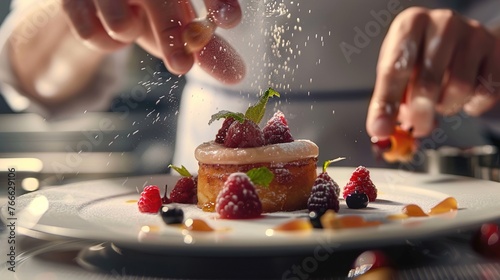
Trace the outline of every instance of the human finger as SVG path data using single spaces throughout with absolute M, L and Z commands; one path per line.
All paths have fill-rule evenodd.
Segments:
M 239 24 L 242 19 L 242 12 L 241 7 L 238 0 L 204 0 L 204 1 L 209 17 L 213 19 L 214 23 L 219 27 L 227 29 L 227 28 L 231 28 Z
M 409 112 L 408 119 L 413 125 L 414 135 L 421 136 L 428 134 L 433 127 L 435 111 L 436 105 L 440 102 L 443 89 L 443 80 L 447 72 L 457 45 L 461 39 L 460 33 L 463 27 L 461 20 L 453 11 L 449 10 L 440 9 L 430 11 L 429 15 L 430 19 L 426 31 L 425 40 L 422 46 L 422 57 L 420 63 L 419 71 L 416 76 L 415 83 L 409 96 Z
M 477 78 L 477 86 L 472 97 L 464 106 L 464 111 L 468 114 L 474 116 L 479 116 L 492 108 L 496 103 L 500 101 L 500 64 L 497 62 L 500 61 L 500 40 L 495 40 L 492 50 L 486 57 L 483 62 L 479 76 Z
M 465 36 L 458 46 L 454 55 L 453 63 L 450 66 L 448 79 L 443 92 L 443 97 L 438 107 L 438 111 L 446 115 L 454 114 L 462 110 L 463 106 L 468 102 L 473 95 L 475 90 L 482 65 L 487 55 L 493 49 L 494 41 L 493 36 L 488 33 L 480 24 L 474 21 L 469 21 L 468 25 L 464 32 Z
M 239 82 L 244 78 L 246 71 L 244 61 L 230 44 L 217 35 L 215 35 L 201 51 L 196 54 L 197 62 L 203 70 L 221 82 L 228 84 L 234 84 Z
M 424 39 L 425 31 L 428 20 L 427 9 L 421 8 L 409 8 L 398 15 L 391 26 L 382 45 L 377 66 L 377 75 L 373 94 L 369 105 L 366 125 L 368 134 L 380 138 L 386 138 L 391 135 L 397 122 L 398 109 L 401 102 L 402 102 L 410 80 L 415 71 L 416 63 L 419 51 L 419 47 Z
M 184 26 L 195 18 L 194 10 L 188 0 L 150 0 L 148 1 L 140 1 L 146 11 L 157 45 L 161 52 L 161 56 L 170 72 L 174 74 L 184 74 L 188 72 L 194 63 L 194 56 L 187 51 L 182 37 L 182 31 Z
M 120 0 L 94 0 L 94 3 L 97 9 L 99 17 L 100 17 L 109 36 L 117 40 L 128 43 L 134 41 L 141 33 L 144 27 L 143 21 L 141 18 L 141 9 L 139 9 L 135 6 L 129 4 L 128 1 Z
M 95 49 L 107 51 L 113 51 L 124 46 L 124 44 L 115 40 L 109 36 L 96 15 L 97 11 L 93 1 L 91 0 L 63 0 L 62 5 L 70 24 L 71 28 L 77 36 L 85 42 L 89 46 Z
M 182 33 L 186 48 L 188 52 L 193 53 L 200 51 L 213 37 L 216 29 L 216 26 L 214 22 L 210 17 L 206 17 L 206 18 L 194 20 L 188 23 Z

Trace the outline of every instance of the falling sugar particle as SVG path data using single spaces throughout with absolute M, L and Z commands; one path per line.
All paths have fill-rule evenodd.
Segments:
M 134 135 L 138 133 L 140 131 L 138 130 L 135 131 L 131 134 Z

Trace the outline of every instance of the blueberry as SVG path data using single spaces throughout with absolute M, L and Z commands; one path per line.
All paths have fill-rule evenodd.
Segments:
M 356 191 L 355 192 L 348 195 L 347 195 L 346 199 L 346 203 L 349 208 L 353 209 L 357 209 L 366 208 L 368 204 L 369 200 L 367 195 L 364 193 L 360 193 Z
M 317 212 L 315 211 L 311 211 L 309 214 L 309 218 L 310 222 L 314 228 L 323 228 L 320 218 L 321 218 L 322 214 L 324 214 L 325 211 L 321 211 Z
M 174 207 L 168 206 L 163 206 L 160 211 L 163 221 L 167 224 L 179 224 L 183 222 L 184 218 L 184 214 L 182 209 Z

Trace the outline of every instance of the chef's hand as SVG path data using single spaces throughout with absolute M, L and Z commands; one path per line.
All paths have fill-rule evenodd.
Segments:
M 203 53 L 191 53 L 186 49 L 182 34 L 186 25 L 194 20 L 196 16 L 189 0 L 63 0 L 63 8 L 67 16 L 71 29 L 88 45 L 96 49 L 104 51 L 114 51 L 132 42 L 136 42 L 147 51 L 156 56 L 163 59 L 169 71 L 175 74 L 186 74 L 197 60 L 203 68 L 218 79 L 228 83 L 237 82 L 244 73 L 244 67 L 240 58 L 227 43 L 217 36 L 213 36 Z M 232 28 L 240 22 L 242 14 L 238 0 L 204 0 L 208 13 L 216 26 L 224 28 Z M 228 66 L 236 66 L 234 73 L 227 73 Z M 225 70 L 226 73 L 218 73 Z
M 449 10 L 430 10 L 423 8 L 409 8 L 398 15 L 394 20 L 382 45 L 377 66 L 377 76 L 373 95 L 369 107 L 366 125 L 369 135 L 384 138 L 388 137 L 393 131 L 397 122 L 405 128 L 413 128 L 414 137 L 421 137 L 430 134 L 435 124 L 435 114 L 451 115 L 463 110 L 470 115 L 477 116 L 489 110 L 499 100 L 500 80 L 500 40 L 491 32 L 474 20 L 467 19 Z

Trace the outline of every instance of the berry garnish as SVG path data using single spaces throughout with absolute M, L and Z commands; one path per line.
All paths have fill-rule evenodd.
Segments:
M 263 131 L 259 128 L 259 124 L 263 117 L 265 112 L 265 108 L 269 99 L 274 96 L 280 96 L 279 93 L 270 88 L 262 95 L 258 102 L 246 110 L 245 114 L 232 112 L 224 110 L 212 115 L 209 124 L 215 121 L 223 118 L 226 119 L 216 135 L 215 142 L 221 144 L 229 148 L 240 148 L 259 147 L 265 144 Z
M 255 185 L 264 186 L 268 186 L 273 178 L 273 173 L 264 167 L 265 168 L 252 169 L 247 174 L 240 172 L 231 174 L 226 180 L 222 189 L 218 195 L 216 201 L 216 210 L 222 219 L 243 219 L 256 218 L 260 216 L 262 212 L 262 205 L 260 200 L 256 191 Z
M 224 144 L 229 126 L 236 120 L 232 117 L 229 117 L 225 119 L 215 138 L 215 142 L 219 144 Z
M 312 188 L 310 196 L 307 203 L 308 209 L 310 211 L 314 211 L 321 215 L 327 210 L 331 209 L 338 213 L 339 207 L 338 195 L 340 191 L 338 184 L 330 177 L 326 171 L 327 168 L 331 163 L 345 159 L 346 158 L 337 158 L 337 159 L 326 161 L 323 165 L 323 172 L 318 175 L 316 179 Z
M 314 228 L 319 228 L 319 229 L 323 228 L 322 224 L 321 223 L 321 213 L 314 211 L 310 211 L 308 215 L 309 216 L 309 220 L 313 227 Z
M 266 145 L 274 144 L 283 143 L 293 142 L 294 140 L 292 136 L 286 120 L 284 115 L 281 111 L 277 111 L 274 115 L 267 123 L 263 130 L 264 137 Z
M 364 193 L 361 193 L 357 191 L 353 191 L 355 192 L 347 195 L 346 199 L 346 203 L 349 208 L 353 209 L 357 209 L 366 208 L 368 204 L 369 200 L 368 196 Z
M 178 167 L 169 164 L 169 167 L 177 171 L 183 177 L 179 179 L 174 187 L 170 193 L 170 201 L 175 203 L 196 204 L 197 202 L 197 177 L 192 176 L 189 172 L 184 166 Z
M 482 255 L 489 258 L 500 259 L 500 229 L 498 225 L 493 223 L 487 223 L 482 225 L 478 231 L 476 232 L 472 238 L 472 245 L 475 250 Z
M 154 185 L 147 185 L 141 193 L 140 198 L 138 202 L 138 207 L 140 212 L 145 213 L 158 213 L 159 210 L 162 204 L 162 199 L 160 195 L 160 192 L 158 187 Z
M 162 206 L 160 212 L 161 216 L 163 220 L 166 224 L 180 224 L 183 222 L 184 218 L 184 214 L 182 209 L 176 207 L 166 206 Z
M 224 146 L 230 148 L 242 148 L 259 147 L 265 145 L 264 137 L 263 133 L 256 123 L 250 120 L 246 120 L 242 123 L 235 121 L 229 126 L 224 143 Z
M 358 166 L 352 174 L 350 179 L 344 188 L 343 195 L 344 199 L 346 199 L 348 195 L 357 191 L 360 193 L 363 193 L 367 195 L 369 199 L 369 203 L 375 201 L 377 197 L 377 190 L 370 178 L 368 169 L 363 166 Z

